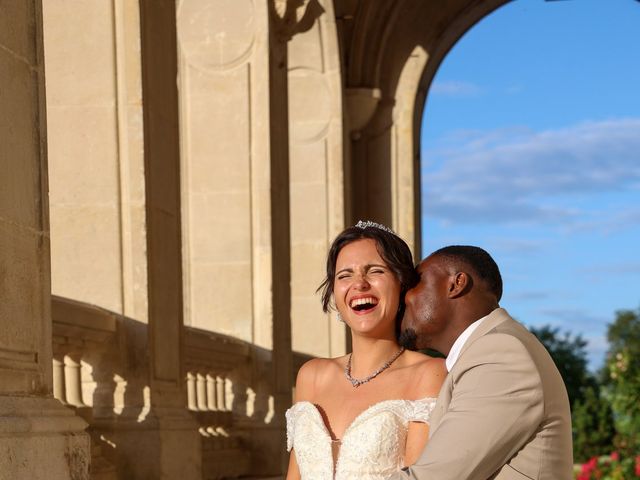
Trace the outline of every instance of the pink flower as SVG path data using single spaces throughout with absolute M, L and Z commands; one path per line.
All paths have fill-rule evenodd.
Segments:
M 615 461 L 619 461 L 620 457 L 618 452 L 617 451 L 613 451 L 610 456 L 611 460 Z
M 576 480 L 590 480 L 592 472 L 597 473 L 593 471 L 597 469 L 597 457 L 593 457 L 581 465 L 581 471 Z

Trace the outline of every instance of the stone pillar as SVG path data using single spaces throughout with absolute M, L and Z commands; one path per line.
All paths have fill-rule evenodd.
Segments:
M 67 479 L 88 479 L 89 456 L 89 436 L 84 432 L 85 422 L 52 397 L 52 338 L 51 313 L 46 126 L 42 24 L 42 5 L 38 0 L 11 0 L 3 3 L 0 13 L 0 147 L 0 300 L 0 442 L 0 471 L 3 478 L 20 479 L 46 478 Z
M 273 411 L 275 415 L 271 435 L 279 449 L 274 451 L 280 453 L 280 469 L 284 468 L 287 460 L 284 431 L 284 411 L 290 406 L 293 381 L 292 339 L 291 332 L 291 261 L 290 228 L 290 171 L 289 126 L 288 49 L 287 44 L 292 32 L 287 31 L 287 18 L 292 15 L 291 2 L 287 2 L 284 18 L 281 18 L 273 3 L 269 0 L 269 120 L 270 160 L 268 168 L 270 194 L 268 201 L 270 208 L 269 240 L 271 247 L 271 277 L 272 295 L 269 302 L 272 309 L 272 318 L 264 317 L 257 325 L 256 340 L 263 344 L 268 344 L 272 351 Z M 271 474 L 278 472 L 276 463 L 267 472 Z M 263 451 L 268 457 L 277 457 L 270 452 Z M 253 462 L 263 462 L 264 458 Z
M 394 122 L 391 133 L 392 146 L 390 159 L 392 172 L 391 180 L 392 210 L 392 224 L 394 229 L 409 245 L 417 262 L 421 257 L 421 232 L 420 149 L 420 140 L 419 127 L 422 115 L 424 99 L 418 92 L 419 80 L 429 57 L 421 46 L 417 46 L 404 64 L 398 82 L 392 116 Z M 415 100 L 418 95 L 420 104 Z
M 277 34 L 275 30 L 282 27 L 282 19 L 276 11 L 275 0 L 260 2 L 248 0 L 181 0 L 178 4 L 179 73 L 182 155 L 185 315 L 185 323 L 191 326 L 228 335 L 252 344 L 252 367 L 234 374 L 235 390 L 255 392 L 257 408 L 249 419 L 236 418 L 235 427 L 252 452 L 252 472 L 258 475 L 281 474 L 281 454 L 284 450 L 284 410 L 291 401 L 292 374 L 290 307 L 290 240 L 287 46 L 288 36 Z
M 288 42 L 288 85 L 289 95 L 291 215 L 291 281 L 293 350 L 308 355 L 328 357 L 344 354 L 346 345 L 345 324 L 322 312 L 319 297 L 315 292 L 324 277 L 326 257 L 331 241 L 344 227 L 343 138 L 342 119 L 342 85 L 335 16 L 332 1 L 320 1 L 297 7 L 298 30 Z
M 126 478 L 189 479 L 201 479 L 201 443 L 196 423 L 188 413 L 186 391 L 183 378 L 182 339 L 183 328 L 180 175 L 177 79 L 176 9 L 174 0 L 142 0 L 140 4 L 143 102 L 144 108 L 144 142 L 147 243 L 148 326 L 147 335 L 148 358 L 149 412 L 144 418 L 145 427 L 119 430 L 116 443 L 122 442 L 129 454 L 126 472 L 119 466 L 120 473 L 126 473 Z

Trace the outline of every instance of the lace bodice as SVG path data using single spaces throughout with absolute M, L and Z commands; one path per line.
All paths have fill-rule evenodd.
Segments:
M 317 407 L 312 402 L 297 402 L 286 412 L 287 428 L 287 450 L 294 449 L 302 480 L 354 480 L 380 480 L 403 467 L 403 455 L 409 422 L 414 421 L 427 423 L 436 401 L 435 397 L 417 400 L 387 400 L 374 404 L 357 416 L 344 432 L 335 464 L 335 477 L 331 436 Z

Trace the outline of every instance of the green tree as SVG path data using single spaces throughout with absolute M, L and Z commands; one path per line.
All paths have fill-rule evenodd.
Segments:
M 620 310 L 616 312 L 616 317 L 614 322 L 608 326 L 607 337 L 609 345 L 609 354 L 614 354 L 624 349 L 635 355 L 636 368 L 640 363 L 640 357 L 637 356 L 640 354 L 640 307 L 636 310 Z
M 547 325 L 537 328 L 532 326 L 530 330 L 546 348 L 560 372 L 566 386 L 572 411 L 576 403 L 584 400 L 584 394 L 586 387 L 596 388 L 596 381 L 587 369 L 587 354 L 586 350 L 587 342 L 579 335 L 572 336 L 568 331 L 561 335 L 558 328 Z
M 567 388 L 572 412 L 572 422 L 574 441 L 574 457 L 576 461 L 585 461 L 591 458 L 611 453 L 613 440 L 615 435 L 612 410 L 607 398 L 601 391 L 596 377 L 587 371 L 587 354 L 586 350 L 587 342 L 579 335 L 574 336 L 568 332 L 560 334 L 559 329 L 551 326 L 544 326 L 539 328 L 531 328 L 532 333 L 537 337 L 549 352 L 561 375 Z
M 636 310 L 621 310 L 617 312 L 614 322 L 608 326 L 607 336 L 609 345 L 606 368 L 605 372 L 609 375 L 604 375 L 605 391 L 612 406 L 616 432 L 615 444 L 618 449 L 630 455 L 640 452 L 640 308 Z
M 584 395 L 582 401 L 577 401 L 572 414 L 572 421 L 574 441 L 574 461 L 583 463 L 593 457 L 610 454 L 615 433 L 612 410 L 606 399 L 601 396 L 598 387 L 590 386 L 584 390 Z

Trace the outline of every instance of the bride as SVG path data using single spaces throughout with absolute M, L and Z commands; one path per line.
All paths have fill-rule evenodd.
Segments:
M 380 479 L 416 461 L 428 438 L 428 420 L 446 373 L 444 361 L 402 348 L 397 341 L 398 325 L 404 311 L 403 294 L 418 281 L 410 251 L 405 242 L 388 228 L 372 222 L 359 222 L 356 226 L 345 229 L 333 242 L 327 258 L 327 275 L 321 287 L 323 310 L 328 312 L 331 302 L 350 329 L 352 337 L 352 353 L 341 357 L 328 359 L 314 359 L 304 364 L 298 373 L 294 404 L 287 412 L 287 446 L 291 452 L 287 480 Z

